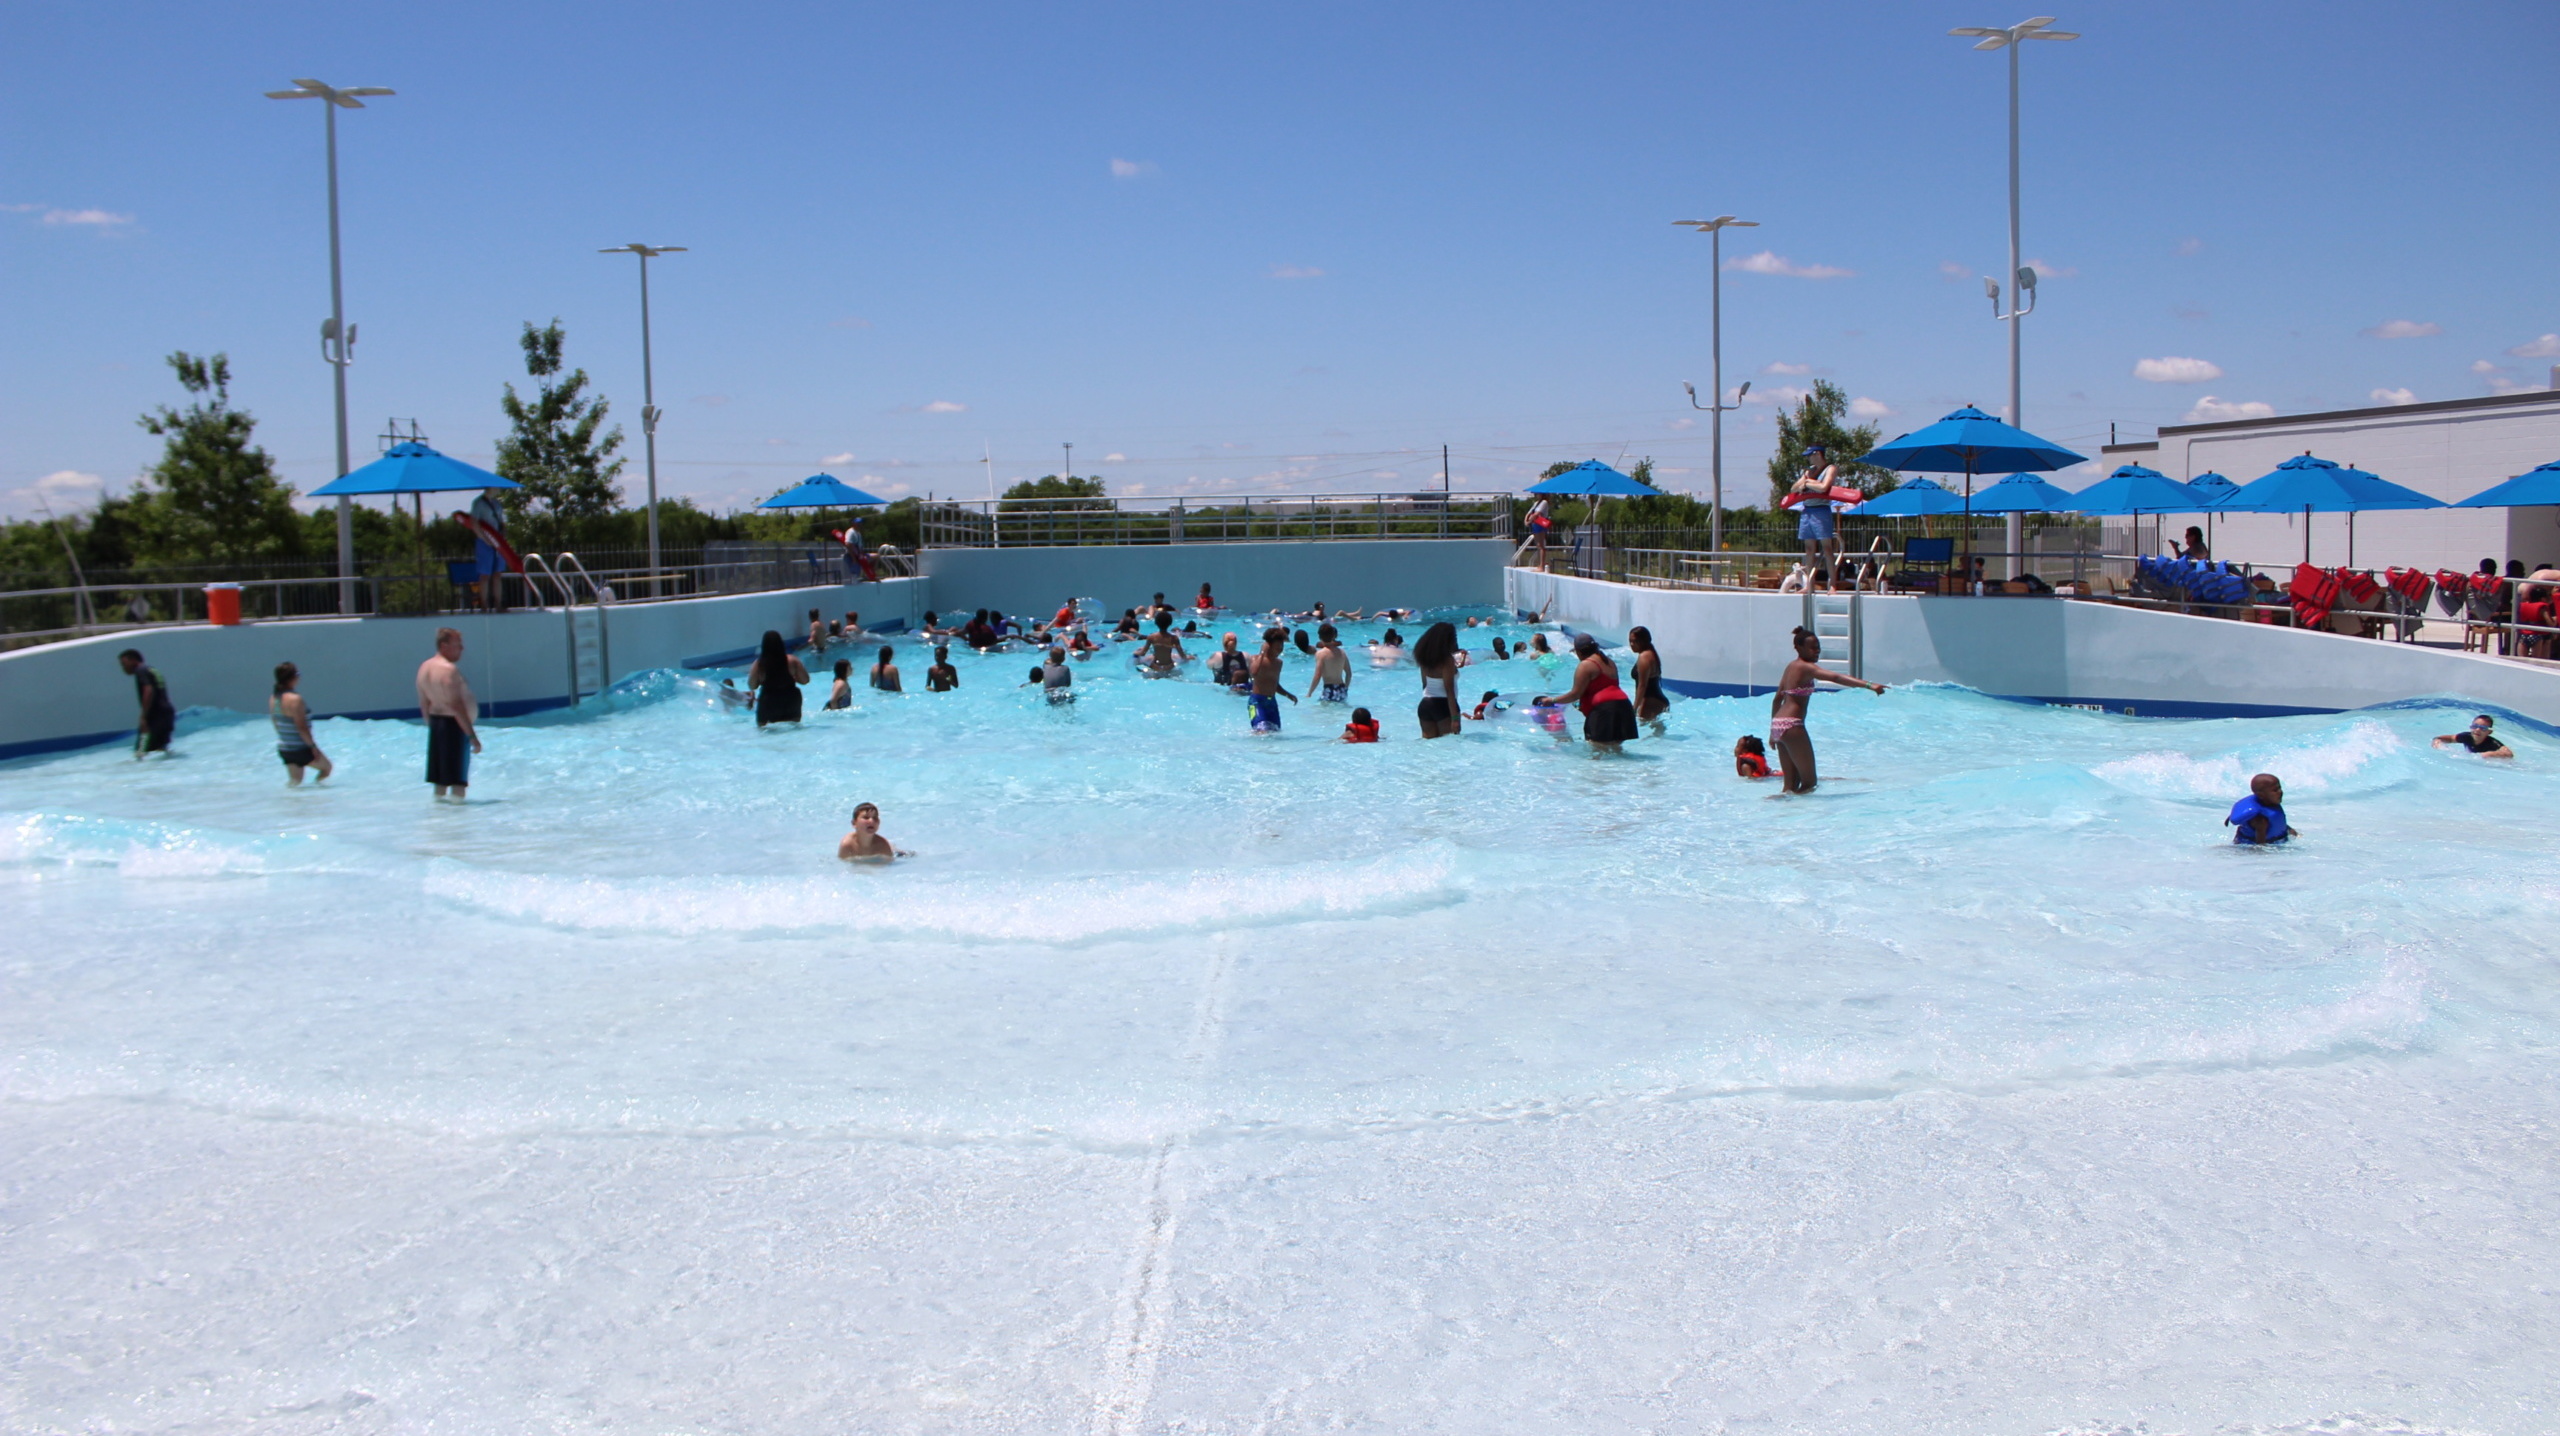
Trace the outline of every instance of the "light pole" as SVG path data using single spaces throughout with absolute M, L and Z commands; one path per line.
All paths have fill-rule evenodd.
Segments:
M 684 246 L 655 246 L 633 243 L 603 250 L 599 253 L 631 253 L 639 257 L 644 374 L 643 428 L 647 482 L 647 542 L 652 596 L 658 595 L 661 571 L 657 480 L 655 469 L 655 435 L 660 413 L 654 402 L 648 281 L 648 260 L 659 255 L 687 251 Z
M 2019 49 L 2025 40 L 2064 41 L 2080 38 L 2076 33 L 2047 30 L 2056 17 L 2032 17 L 2007 28 L 1957 27 L 1949 35 L 1977 39 L 1975 50 L 2008 50 L 2009 178 L 2008 235 L 2008 271 L 2015 286 L 2007 314 L 2000 313 L 2000 282 L 1986 278 L 1986 290 L 1992 302 L 1995 320 L 2009 324 L 2009 396 L 2007 422 L 2023 428 L 2021 401 L 2021 320 L 2034 309 L 2035 277 L 2020 261 L 2020 112 Z M 2017 576 L 2018 551 L 2023 545 L 2023 514 L 2014 512 L 2007 516 L 2005 546 L 2009 576 Z
M 322 326 L 322 354 L 333 370 L 336 432 L 336 473 L 342 478 L 350 469 L 345 369 L 351 362 L 356 327 L 344 323 L 343 308 L 335 117 L 338 108 L 364 109 L 360 97 L 390 96 L 396 92 L 386 87 L 335 88 L 315 79 L 296 78 L 294 90 L 266 92 L 267 98 L 285 100 L 316 98 L 324 100 L 330 257 L 331 316 Z M 336 522 L 341 614 L 354 613 L 354 557 L 350 498 L 342 496 L 337 501 Z
M 1722 552 L 1721 413 L 1740 408 L 1740 398 L 1750 387 L 1746 380 L 1733 405 L 1725 405 L 1721 374 L 1720 307 L 1721 269 L 1720 249 L 1722 229 L 1729 227 L 1758 227 L 1758 222 L 1742 221 L 1728 214 L 1711 220 L 1674 222 L 1711 235 L 1711 378 L 1713 404 L 1697 406 L 1694 385 L 1684 385 L 1694 407 L 1707 409 L 1711 414 L 1711 551 Z

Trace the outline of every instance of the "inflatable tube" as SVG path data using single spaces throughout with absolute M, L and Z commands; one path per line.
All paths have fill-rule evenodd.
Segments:
M 504 534 L 466 511 L 456 511 L 453 516 L 477 541 L 487 545 L 498 554 L 509 572 L 521 574 L 525 571 L 521 558 L 508 542 Z

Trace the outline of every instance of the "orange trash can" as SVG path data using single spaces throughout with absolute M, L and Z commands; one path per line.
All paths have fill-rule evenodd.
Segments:
M 210 584 L 204 588 L 209 622 L 216 625 L 238 625 L 241 621 L 241 589 L 237 583 Z

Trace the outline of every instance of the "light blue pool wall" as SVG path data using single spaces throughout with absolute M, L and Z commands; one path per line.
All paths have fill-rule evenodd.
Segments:
M 1303 611 L 1319 600 L 1334 610 L 1493 604 L 1502 598 L 1502 572 L 1514 546 L 1508 541 L 1453 539 L 1189 544 L 1124 547 L 1097 546 L 997 549 L 929 549 L 921 556 L 935 606 L 964 611 L 987 606 L 1016 614 L 1047 615 L 1071 598 L 1095 598 L 1112 614 L 1142 604 L 1160 590 L 1177 608 L 1187 608 L 1204 580 L 1224 608 L 1242 611 Z
M 2099 706 L 2140 716 L 2257 716 L 2349 710 L 2451 696 L 2547 725 L 2560 725 L 2560 670 L 2461 652 L 2116 605 L 2045 598 L 1987 598 L 1859 595 L 1864 677 L 1888 684 L 1950 682 L 2007 698 Z M 1662 654 L 1666 685 L 1697 696 L 1769 693 L 1791 653 L 1791 630 L 1808 619 L 1803 595 L 1663 590 L 1506 569 L 1506 604 L 1616 642 L 1635 624 L 1647 627 Z

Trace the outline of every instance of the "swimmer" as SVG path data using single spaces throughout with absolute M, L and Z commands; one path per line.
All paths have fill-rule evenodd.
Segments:
M 1141 637 L 1141 625 L 1135 608 L 1124 609 L 1124 614 L 1112 631 L 1111 636 L 1114 641 L 1139 641 Z
M 1204 580 L 1194 602 L 1195 609 L 1204 613 L 1216 610 L 1218 605 L 1211 592 L 1211 584 Z
M 1303 655 L 1314 657 L 1316 650 L 1309 638 L 1307 631 L 1302 627 L 1296 629 L 1293 634 L 1293 642 Z
M 724 708 L 730 708 L 750 706 L 753 702 L 752 696 L 736 687 L 734 678 L 722 678 L 720 688 L 716 690 Z
M 913 857 L 912 853 L 897 848 L 879 832 L 880 811 L 876 804 L 865 802 L 856 806 L 852 814 L 852 830 L 840 841 L 838 855 L 844 861 L 885 864 L 902 857 Z
M 1063 648 L 1052 646 L 1047 653 L 1047 664 L 1034 671 L 1041 683 L 1046 701 L 1053 705 L 1074 704 L 1076 696 L 1072 690 L 1073 674 L 1066 661 L 1066 653 Z
M 849 642 L 859 642 L 869 636 L 859 623 L 858 611 L 847 610 L 842 621 L 842 635 Z
M 1455 626 L 1444 621 L 1427 628 L 1412 652 L 1421 681 L 1421 697 L 1416 712 L 1422 739 L 1458 735 L 1463 724 L 1456 706 L 1458 663 Z
M 870 686 L 875 690 L 892 693 L 903 692 L 900 672 L 893 662 L 893 646 L 883 645 L 879 650 L 878 657 L 869 677 Z
M 941 627 L 938 622 L 938 613 L 928 610 L 923 617 L 921 636 L 929 641 L 948 636 L 957 630 L 948 630 Z
M 1498 692 L 1493 690 L 1487 690 L 1482 693 L 1479 701 L 1467 716 L 1473 721 L 1484 721 L 1496 713 L 1504 711 L 1505 705 L 1500 703 Z
M 1190 661 L 1191 656 L 1183 648 L 1179 639 L 1171 631 L 1171 616 L 1169 612 L 1159 612 L 1155 617 L 1156 632 L 1143 638 L 1140 656 L 1148 677 L 1161 679 L 1173 677 L 1177 663 Z
M 1530 646 L 1527 652 L 1539 656 L 1555 656 L 1544 632 L 1532 633 Z
M 1251 665 L 1247 657 L 1239 650 L 1237 634 L 1231 631 L 1224 635 L 1221 650 L 1211 660 L 1211 682 L 1241 692 L 1249 686 L 1251 681 Z
M 1617 666 L 1602 651 L 1596 639 L 1586 634 L 1576 636 L 1574 650 L 1579 659 L 1572 686 L 1563 695 L 1535 697 L 1532 706 L 1558 708 L 1572 703 L 1584 714 L 1584 739 L 1600 752 L 1619 753 L 1624 743 L 1638 736 L 1633 707 L 1620 684 Z
M 1367 708 L 1354 708 L 1342 737 L 1342 742 L 1358 744 L 1379 742 L 1380 726 Z
M 1804 725 L 1811 697 L 1818 681 L 1866 689 L 1880 696 L 1886 686 L 1819 667 L 1820 639 L 1812 630 L 1799 626 L 1792 631 L 1796 657 L 1783 669 L 1773 703 L 1769 742 L 1777 748 L 1783 778 L 1782 791 L 1791 794 L 1811 793 L 1819 782 L 1812 742 Z
M 1313 683 L 1318 702 L 1346 703 L 1351 679 L 1351 670 L 1347 655 L 1342 648 L 1335 625 L 1328 623 L 1319 627 Z
M 333 763 L 318 749 L 306 700 L 298 693 L 299 667 L 288 661 L 275 666 L 270 712 L 279 758 L 288 769 L 288 787 L 299 787 L 303 781 L 306 768 L 315 770 L 314 782 L 324 781 L 333 773 Z
M 779 631 L 767 630 L 763 636 L 759 656 L 750 667 L 746 684 L 755 695 L 756 724 L 760 728 L 776 723 L 799 723 L 802 715 L 802 696 L 799 685 L 807 683 L 809 677 L 799 657 L 789 655 Z
M 2494 735 L 2494 718 L 2487 714 L 2476 715 L 2465 732 L 2435 737 L 2431 746 L 2438 748 L 2457 746 L 2484 758 L 2511 760 L 2515 752 Z
M 1497 636 L 1492 639 L 1492 647 L 1496 661 L 1506 661 L 1513 656 L 1502 637 Z
M 1635 691 L 1632 697 L 1638 722 L 1651 724 L 1655 736 L 1663 736 L 1667 726 L 1661 719 L 1670 705 L 1661 685 L 1661 661 L 1647 627 L 1636 626 L 1629 629 L 1627 643 L 1636 655 L 1633 665 Z
M 1051 628 L 1064 628 L 1076 622 L 1077 616 L 1075 600 L 1069 599 L 1056 612 L 1049 623 Z
M 1285 629 L 1273 627 L 1264 631 L 1262 652 L 1251 660 L 1250 685 L 1251 727 L 1255 733 L 1277 733 L 1282 725 L 1274 696 L 1286 696 L 1294 704 L 1300 701 L 1296 695 L 1279 684 L 1284 664 Z
M 978 609 L 961 630 L 961 636 L 968 645 L 981 651 L 992 649 L 1000 641 L 997 632 L 990 623 L 988 610 Z
M 813 608 L 808 611 L 808 653 L 813 656 L 823 652 L 828 645 L 827 627 L 818 609 Z
M 934 662 L 927 668 L 926 679 L 928 692 L 945 692 L 954 690 L 960 685 L 956 669 L 949 661 L 949 650 L 947 646 L 937 646 L 933 651 Z
M 1083 626 L 1078 626 L 1072 632 L 1067 647 L 1078 661 L 1083 661 L 1099 650 Z
M 1737 776 L 1745 779 L 1758 780 L 1770 777 L 1771 773 L 1762 741 L 1757 735 L 1745 734 L 1738 738 L 1733 751 Z
M 849 659 L 838 659 L 833 668 L 833 681 L 829 697 L 822 707 L 826 711 L 850 709 L 852 696 L 851 680 L 852 665 Z
M 2252 776 L 2249 795 L 2235 804 L 2224 824 L 2235 828 L 2234 844 L 2254 846 L 2282 844 L 2300 832 L 2288 822 L 2283 806 L 2283 791 L 2280 779 L 2271 774 L 2262 773 Z

